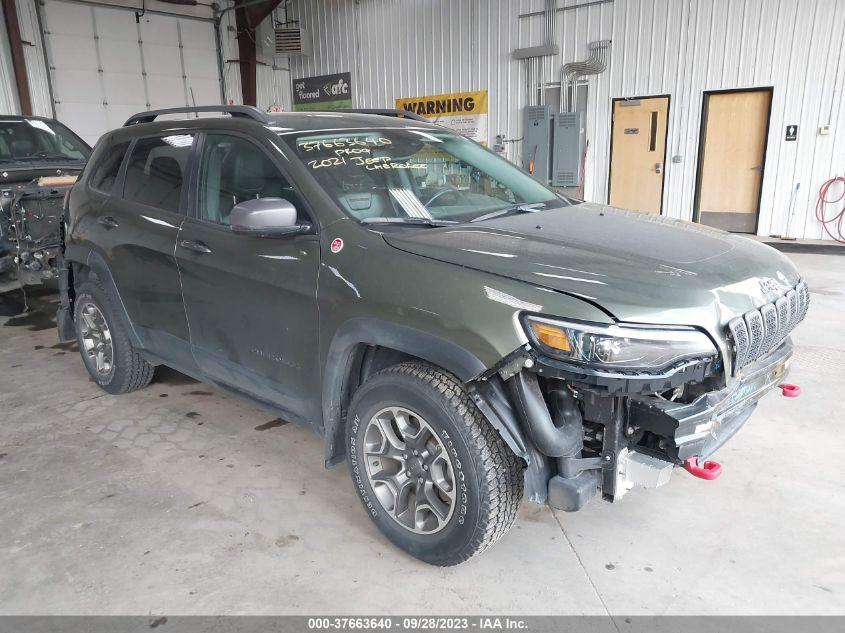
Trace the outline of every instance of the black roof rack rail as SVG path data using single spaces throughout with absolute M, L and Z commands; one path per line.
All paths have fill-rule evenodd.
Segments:
M 257 108 L 252 106 L 238 105 L 213 105 L 211 106 L 202 106 L 171 108 L 141 112 L 134 115 L 129 118 L 123 126 L 128 126 L 143 123 L 153 122 L 158 116 L 174 114 L 187 114 L 205 112 L 217 112 L 227 114 L 233 117 L 248 118 L 260 123 L 266 124 L 273 122 L 268 114 Z
M 343 109 L 331 110 L 334 112 L 339 112 L 377 115 L 411 119 L 428 123 L 433 123 L 432 121 L 410 111 L 402 109 L 356 109 Z

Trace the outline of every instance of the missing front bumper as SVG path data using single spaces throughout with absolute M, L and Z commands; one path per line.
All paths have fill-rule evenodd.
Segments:
M 586 419 L 602 419 L 603 446 L 599 455 L 600 466 L 567 477 L 562 470 L 548 481 L 548 504 L 564 511 L 577 511 L 600 491 L 607 500 L 618 500 L 633 487 L 657 488 L 668 482 L 675 467 L 692 458 L 703 459 L 711 455 L 736 434 L 751 416 L 760 398 L 780 383 L 786 374 L 793 349 L 791 341 L 787 340 L 779 349 L 758 362 L 743 369 L 741 375 L 726 388 L 705 394 L 690 403 L 679 403 L 653 396 L 631 395 L 627 397 L 581 397 Z M 602 407 L 608 409 L 604 415 L 594 416 Z M 653 440 L 647 444 L 642 438 L 648 436 Z
M 766 358 L 744 368 L 738 379 L 724 389 L 702 395 L 691 403 L 684 404 L 660 399 L 635 397 L 629 401 L 629 422 L 634 426 L 643 429 L 668 440 L 665 447 L 669 458 L 679 464 L 692 457 L 709 457 L 725 443 L 744 425 L 755 409 L 757 402 L 786 376 L 793 350 L 792 342 L 788 340 Z

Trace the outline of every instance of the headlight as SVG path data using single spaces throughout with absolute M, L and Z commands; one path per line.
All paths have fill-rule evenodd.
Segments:
M 609 371 L 629 372 L 640 370 L 650 372 L 670 367 L 686 360 L 714 358 L 718 353 L 710 338 L 700 331 L 687 327 L 664 327 L 629 325 L 605 325 L 569 322 L 525 315 L 523 323 L 529 337 L 536 347 L 554 357 L 575 363 Z

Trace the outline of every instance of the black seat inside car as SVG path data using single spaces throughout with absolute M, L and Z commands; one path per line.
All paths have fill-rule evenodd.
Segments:
M 240 202 L 249 198 L 283 197 L 284 188 L 277 172 L 268 159 L 256 151 L 247 152 L 232 152 L 226 157 L 222 174 L 222 181 L 223 187 L 233 192 Z
M 11 143 L 11 153 L 14 158 L 24 158 L 32 156 L 36 150 L 36 146 L 34 142 L 30 140 L 23 139 L 21 140 L 13 140 Z
M 181 166 L 177 160 L 171 156 L 161 155 L 155 157 L 150 161 L 148 169 L 149 173 L 149 182 L 145 196 L 147 203 L 166 209 L 174 210 L 178 209 L 179 205 L 183 179 Z
M 248 199 L 263 198 L 284 198 L 300 208 L 295 192 L 285 181 L 273 163 L 258 150 L 244 151 L 238 147 L 239 151 L 230 151 L 223 160 L 220 176 L 220 188 L 219 221 L 226 222 L 233 206 Z

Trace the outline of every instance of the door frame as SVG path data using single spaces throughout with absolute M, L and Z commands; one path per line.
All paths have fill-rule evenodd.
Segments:
M 610 204 L 611 184 L 612 178 L 613 146 L 613 135 L 615 120 L 615 110 L 616 102 L 621 101 L 632 101 L 657 98 L 663 98 L 667 99 L 666 124 L 666 133 L 664 141 L 664 155 L 661 185 L 660 208 L 658 215 L 663 216 L 663 206 L 665 195 L 667 153 L 668 147 L 670 115 L 672 102 L 671 94 L 657 94 L 649 95 L 611 98 L 609 148 L 608 175 L 606 193 L 608 205 Z
M 196 129 L 197 139 L 194 144 L 189 162 L 189 168 L 191 172 L 191 178 L 188 201 L 185 216 L 191 219 L 203 222 L 211 222 L 199 217 L 198 211 L 201 164 L 204 149 L 209 135 L 225 135 L 239 138 L 252 144 L 260 150 L 290 184 L 302 203 L 303 211 L 307 214 L 312 224 L 312 230 L 299 235 L 316 235 L 320 233 L 320 223 L 312 205 L 307 198 L 303 187 L 298 184 L 289 167 L 290 159 L 280 160 L 277 154 L 269 148 L 265 137 L 248 134 L 238 129 L 204 127 Z
M 774 91 L 774 86 L 759 86 L 757 87 L 711 90 L 707 90 L 702 93 L 702 104 L 696 164 L 696 172 L 692 221 L 700 224 L 700 201 L 706 133 L 709 110 L 709 99 L 711 95 L 752 92 L 769 92 L 769 103 L 764 140 L 760 188 L 758 193 L 755 225 L 753 234 L 757 234 L 759 230 L 760 214 L 763 186 L 765 178 L 766 163 L 768 156 L 768 148 Z

